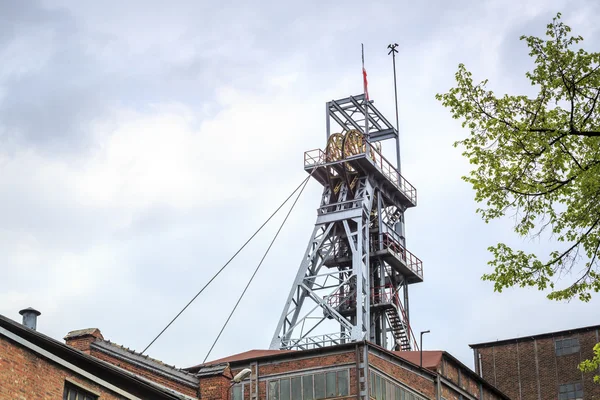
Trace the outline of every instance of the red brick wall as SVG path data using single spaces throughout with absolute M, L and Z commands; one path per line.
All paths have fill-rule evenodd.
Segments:
M 385 373 L 416 391 L 421 393 L 428 398 L 434 398 L 435 394 L 435 385 L 433 381 L 421 376 L 416 373 L 385 360 L 375 354 L 369 353 L 369 365 L 373 366 L 379 370 Z
M 481 355 L 483 377 L 515 400 L 537 400 L 554 399 L 558 397 L 558 388 L 560 384 L 582 382 L 584 389 L 584 399 L 600 399 L 600 386 L 593 383 L 593 374 L 582 374 L 577 367 L 582 360 L 592 357 L 592 349 L 597 340 L 598 331 L 592 330 L 569 335 L 565 335 L 493 346 L 482 348 L 475 350 Z M 555 349 L 555 339 L 579 337 L 580 352 L 568 355 L 556 356 Z
M 304 373 L 311 373 L 318 372 L 319 369 L 323 369 L 345 365 L 349 368 L 349 398 L 355 398 L 356 394 L 356 371 L 355 350 L 353 349 L 335 354 L 323 355 L 316 355 L 312 357 L 288 359 L 279 359 L 262 361 L 258 360 L 259 384 L 259 399 L 265 399 L 267 390 L 266 381 L 271 376 L 284 373 L 302 375 L 304 370 L 312 370 Z M 236 366 L 232 371 L 233 377 L 244 368 L 249 368 L 250 364 Z
M 27 349 L 4 338 L 0 338 L 0 398 L 9 400 L 16 399 L 54 400 L 63 398 L 65 379 L 69 378 L 81 384 L 84 388 L 88 388 L 92 391 L 99 393 L 102 400 L 119 400 L 121 397 L 106 389 L 56 364 L 41 357 Z
M 336 354 L 318 356 L 298 359 L 277 361 L 269 363 L 259 363 L 259 377 L 264 377 L 270 375 L 289 372 L 297 370 L 315 368 L 319 368 L 340 365 L 340 364 L 355 363 L 355 353 L 353 349 L 352 351 Z
M 217 377 L 202 378 L 200 381 L 200 398 L 203 400 L 224 400 L 229 399 L 229 379 L 223 376 L 215 376 Z M 264 399 L 264 396 L 259 398 Z
M 497 395 L 491 391 L 485 388 L 483 390 L 484 397 L 483 395 L 483 400 L 500 400 L 501 398 Z M 550 400 L 556 399 L 558 397 L 554 397 L 549 399 Z M 512 398 L 510 399 L 517 400 L 513 398 Z
M 146 378 L 170 388 L 192 397 L 198 397 L 198 388 L 194 388 L 172 380 L 156 373 L 116 358 L 106 354 L 93 348 L 91 350 L 91 355 L 97 358 L 105 361 L 131 372 Z
M 96 340 L 96 338 L 90 335 L 90 336 L 79 337 L 74 339 L 70 339 L 65 341 L 67 345 L 71 346 L 87 354 L 90 354 L 90 344 Z
M 443 398 L 447 400 L 460 400 L 459 393 L 456 392 L 448 387 L 444 385 L 443 384 L 441 388 L 442 396 Z
M 465 369 L 450 359 L 444 358 L 442 361 L 443 365 L 441 370 L 443 376 L 454 384 L 478 399 L 480 395 L 479 383 L 473 379 Z M 454 396 L 458 396 L 458 392 L 447 398 L 451 399 Z M 454 393 L 453 389 L 451 393 Z

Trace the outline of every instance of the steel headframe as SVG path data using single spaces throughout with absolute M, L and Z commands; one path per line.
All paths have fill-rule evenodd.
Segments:
M 415 193 L 409 195 L 396 168 L 384 158 L 372 142 L 393 138 L 398 139 L 398 132 L 363 94 L 327 102 L 327 131 L 328 147 L 332 135 L 330 121 L 336 122 L 347 139 L 350 131 L 357 131 L 364 135 L 364 142 L 358 151 L 348 155 L 346 147 L 341 159 L 332 159 L 328 153 L 319 150 L 317 156 L 305 156 L 305 170 L 324 186 L 315 226 L 271 342 L 271 349 L 304 349 L 367 340 L 392 350 L 409 350 L 417 347 L 409 325 L 408 300 L 408 285 L 423 281 L 422 263 L 406 250 L 403 216 L 405 210 L 416 205 L 416 190 L 406 183 Z

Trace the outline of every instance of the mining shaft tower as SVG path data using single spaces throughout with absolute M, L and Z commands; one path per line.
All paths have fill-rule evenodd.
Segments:
M 304 169 L 324 187 L 315 226 L 271 343 L 271 349 L 304 349 L 367 340 L 390 350 L 416 350 L 417 344 L 410 327 L 408 285 L 423 281 L 422 262 L 406 249 L 404 229 L 404 212 L 417 204 L 417 190 L 399 174 L 399 133 L 364 94 L 326 102 L 326 126 L 327 140 L 325 150 L 318 149 L 304 152 Z M 395 166 L 382 155 L 381 142 L 389 139 L 396 140 L 397 162 Z M 331 133 L 333 121 L 339 128 L 338 133 Z

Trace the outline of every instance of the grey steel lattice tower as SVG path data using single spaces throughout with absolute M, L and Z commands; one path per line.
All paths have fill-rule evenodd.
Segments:
M 399 152 L 398 132 L 363 94 L 338 100 L 327 102 L 327 143 L 325 151 L 319 149 L 306 152 L 304 156 L 304 169 L 324 187 L 315 227 L 270 345 L 272 349 L 305 349 L 355 341 L 368 340 L 390 350 L 410 350 L 418 347 L 410 328 L 408 308 L 408 284 L 423 282 L 422 262 L 406 250 L 404 232 L 404 211 L 417 205 L 416 190 L 381 153 L 381 140 L 396 139 L 396 151 Z M 340 133 L 331 134 L 331 120 L 339 125 Z

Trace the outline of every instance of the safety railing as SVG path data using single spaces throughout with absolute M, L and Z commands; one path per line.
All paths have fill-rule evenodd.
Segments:
M 386 178 L 392 182 L 399 190 L 403 192 L 412 203 L 416 205 L 417 197 L 417 193 L 416 188 L 403 177 L 402 177 L 398 171 L 381 153 L 376 147 L 369 143 L 366 143 L 366 148 L 370 149 L 370 151 L 366 151 L 366 155 L 372 160 Z
M 355 294 L 355 290 L 350 291 L 352 292 L 347 293 L 343 293 L 337 292 L 330 295 L 326 297 L 326 301 L 329 306 L 338 310 L 341 310 L 355 308 L 356 301 Z
M 375 287 L 371 288 L 371 304 L 375 305 L 382 304 L 395 304 L 395 292 L 392 286 L 386 285 L 387 286 Z
M 384 250 L 388 250 L 393 253 L 398 258 L 402 260 L 410 270 L 420 277 L 423 278 L 423 265 L 421 260 L 401 245 L 400 238 L 392 231 L 382 233 L 382 246 Z M 370 242 L 372 252 L 378 251 L 380 249 L 379 242 L 379 234 L 372 235 Z
M 304 350 L 314 348 L 336 345 L 350 341 L 351 337 L 349 333 L 333 333 L 331 334 L 325 334 L 297 339 L 282 340 L 282 348 L 289 349 L 300 349 Z
M 318 210 L 318 215 L 321 215 L 337 211 L 341 211 L 359 208 L 362 206 L 362 200 L 348 200 L 346 201 L 333 203 L 320 206 Z
M 315 166 L 326 163 L 326 159 L 325 154 L 321 149 L 315 149 L 307 151 L 304 154 L 304 166 L 307 167 Z
M 403 320 L 406 326 L 407 334 L 409 342 L 412 342 L 412 349 L 418 351 L 419 349 L 419 345 L 412 329 L 409 322 L 404 308 L 398 297 L 398 293 L 397 290 L 394 294 L 395 298 L 394 301 L 400 312 L 401 319 Z
M 356 157 L 358 155 L 365 154 L 375 165 L 386 178 L 393 184 L 414 204 L 416 204 L 417 198 L 417 193 L 416 188 L 403 177 L 402 177 L 398 171 L 381 153 L 376 147 L 369 143 L 364 143 L 364 153 L 353 154 L 352 157 Z M 304 167 L 313 167 L 327 163 L 326 153 L 319 149 L 315 149 L 304 152 Z

